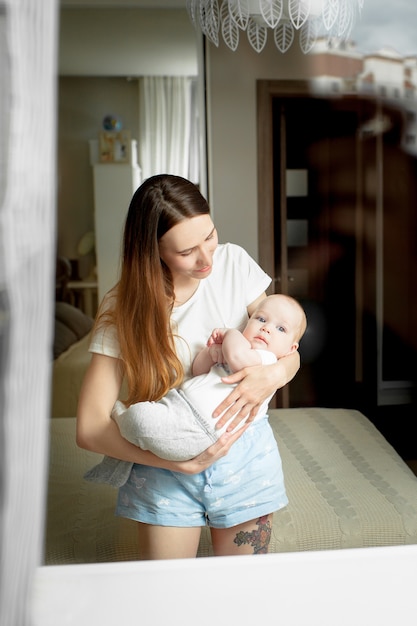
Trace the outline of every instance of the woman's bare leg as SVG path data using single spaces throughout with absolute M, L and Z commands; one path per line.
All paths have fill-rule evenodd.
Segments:
M 255 554 L 264 554 L 268 553 L 268 547 L 270 542 L 272 529 L 272 521 L 273 515 L 270 514 L 227 529 L 211 529 L 211 534 L 214 553 L 217 556 L 225 556 Z
M 194 558 L 197 553 L 201 532 L 201 527 L 191 527 L 187 528 L 173 527 L 155 526 L 138 522 L 138 528 L 139 538 L 138 542 L 139 548 L 139 559 L 144 560 L 168 559 L 183 558 Z

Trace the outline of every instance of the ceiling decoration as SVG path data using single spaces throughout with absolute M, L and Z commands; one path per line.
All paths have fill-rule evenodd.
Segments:
M 237 49 L 241 35 L 245 32 L 251 46 L 257 52 L 261 52 L 265 46 L 268 36 L 272 36 L 278 50 L 283 54 L 288 51 L 299 33 L 298 41 L 302 51 L 306 54 L 311 50 L 318 37 L 324 36 L 339 42 L 347 41 L 363 7 L 364 0 L 186 0 L 186 8 L 195 27 L 201 29 L 203 33 L 214 45 L 219 46 L 220 37 L 232 51 Z

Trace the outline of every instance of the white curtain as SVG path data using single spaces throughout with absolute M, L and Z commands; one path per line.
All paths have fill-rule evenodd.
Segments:
M 138 148 L 139 164 L 142 169 L 142 175 L 144 179 L 155 174 L 164 173 L 179 175 L 198 183 L 199 173 L 198 112 L 196 104 L 196 79 L 191 77 L 141 77 L 139 81 L 139 121 Z
M 42 563 L 46 473 L 48 461 L 48 424 L 52 352 L 55 238 L 55 180 L 56 72 L 58 20 L 58 0 L 0 0 L 0 626 L 25 626 L 32 623 L 30 616 L 32 585 L 36 568 Z

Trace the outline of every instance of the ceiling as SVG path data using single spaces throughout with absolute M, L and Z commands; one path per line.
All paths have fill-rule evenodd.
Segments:
M 170 9 L 181 8 L 185 8 L 186 4 L 186 0 L 60 0 L 60 6 L 66 8 L 146 8 L 153 9 L 166 8 Z

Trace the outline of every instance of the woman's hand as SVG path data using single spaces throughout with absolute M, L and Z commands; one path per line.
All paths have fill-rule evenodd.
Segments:
M 218 441 L 196 457 L 187 461 L 173 462 L 168 469 L 190 475 L 199 473 L 205 470 L 221 458 L 227 455 L 231 447 L 242 435 L 247 430 L 249 423 L 245 424 L 234 433 L 226 432 L 222 434 Z
M 230 421 L 227 427 L 227 432 L 231 432 L 241 421 L 246 419 L 247 425 L 253 421 L 263 401 L 277 390 L 289 382 L 295 375 L 299 368 L 300 362 L 298 351 L 282 358 L 276 363 L 272 365 L 263 365 L 247 367 L 226 377 L 221 380 L 228 384 L 238 384 L 213 413 L 214 418 L 222 417 L 216 422 L 216 429 L 220 428 Z

